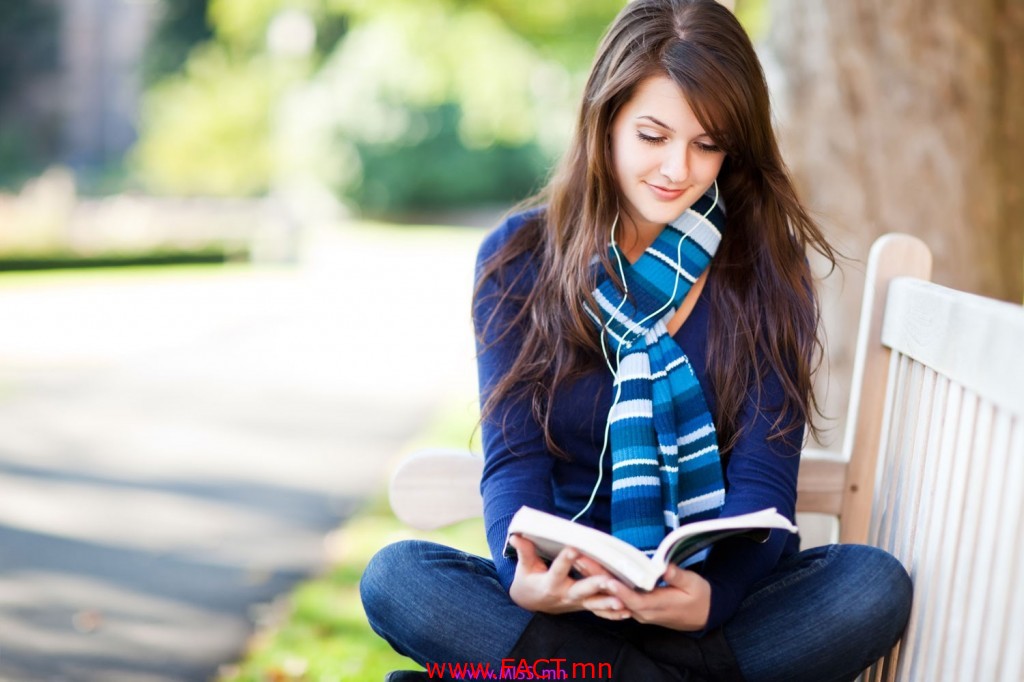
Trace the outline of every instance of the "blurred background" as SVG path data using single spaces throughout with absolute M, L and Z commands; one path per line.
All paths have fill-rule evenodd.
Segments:
M 468 314 L 476 246 L 507 209 L 540 187 L 571 135 L 576 103 L 600 34 L 624 4 L 615 0 L 25 0 L 0 7 L 0 680 L 376 679 L 397 661 L 365 629 L 353 589 L 364 557 L 397 533 L 381 502 L 389 463 L 414 445 L 470 445 L 476 417 L 474 351 Z M 830 425 L 824 447 L 841 447 L 866 252 L 875 237 L 894 230 L 922 236 L 934 252 L 936 282 L 1017 303 L 1024 292 L 1024 2 L 739 0 L 734 10 L 757 44 L 771 88 L 780 142 L 805 199 L 847 261 L 821 284 L 829 358 L 818 384 Z

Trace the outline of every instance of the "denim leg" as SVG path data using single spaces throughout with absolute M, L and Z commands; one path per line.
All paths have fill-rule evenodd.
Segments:
M 409 540 L 386 546 L 371 559 L 360 581 L 361 598 L 371 627 L 397 651 L 421 664 L 443 662 L 499 663 L 518 641 L 533 614 L 515 605 L 499 581 L 492 561 L 445 546 L 425 541 Z
M 899 638 L 909 617 L 912 594 L 912 584 L 904 568 L 894 557 L 879 549 L 862 545 L 832 545 L 806 550 L 786 560 L 769 576 L 756 585 L 741 605 L 737 615 L 724 626 L 724 632 L 747 682 L 800 681 L 835 682 L 852 680 L 864 669 L 887 652 Z

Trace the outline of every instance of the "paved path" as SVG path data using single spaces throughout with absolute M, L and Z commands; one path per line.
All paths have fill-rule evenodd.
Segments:
M 70 680 L 135 681 L 205 680 L 238 655 L 262 606 L 325 562 L 323 537 L 368 496 L 380 492 L 388 461 L 447 397 L 472 393 L 472 342 L 467 316 L 473 254 L 481 232 L 465 230 L 427 236 L 411 231 L 375 236 L 359 231 L 324 232 L 314 240 L 302 267 L 187 276 L 180 274 L 125 278 L 76 277 L 62 285 L 0 285 L 0 681 Z

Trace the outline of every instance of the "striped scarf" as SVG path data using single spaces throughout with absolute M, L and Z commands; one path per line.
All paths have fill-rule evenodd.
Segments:
M 699 276 L 709 264 L 720 243 L 725 217 L 721 203 L 705 195 L 663 231 L 632 266 L 612 250 L 612 261 L 620 261 L 628 292 L 625 296 L 603 269 L 599 270 L 597 286 L 593 294 L 601 312 L 600 318 L 587 308 L 619 362 L 614 372 L 616 392 L 609 418 L 612 465 L 611 521 L 613 535 L 650 554 L 668 532 L 686 522 L 718 516 L 725 493 L 715 428 L 699 384 L 686 355 L 665 327 Z

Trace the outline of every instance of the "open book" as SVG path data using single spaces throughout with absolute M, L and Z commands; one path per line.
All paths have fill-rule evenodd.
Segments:
M 679 564 L 714 543 L 726 537 L 741 536 L 760 542 L 766 541 L 772 528 L 797 533 L 797 527 L 773 508 L 738 516 L 698 521 L 683 525 L 666 535 L 650 559 L 644 552 L 609 534 L 523 505 L 510 522 L 508 535 L 518 534 L 532 542 L 541 556 L 552 560 L 564 546 L 572 547 L 596 561 L 627 585 L 640 590 L 651 590 L 657 585 L 670 563 Z M 514 556 L 516 550 L 506 543 L 505 556 Z

